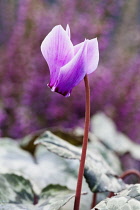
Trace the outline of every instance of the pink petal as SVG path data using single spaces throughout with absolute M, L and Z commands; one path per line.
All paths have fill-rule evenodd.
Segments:
M 92 72 L 97 68 L 99 60 L 99 55 L 98 42 L 96 37 L 95 39 L 89 40 L 88 39 L 87 54 L 87 62 L 86 60 L 87 64 L 87 70 L 86 68 L 87 74 L 93 73 Z
M 79 50 L 80 49 L 84 42 L 82 42 L 74 46 L 74 54 L 76 54 Z
M 67 35 L 68 33 L 69 38 L 71 38 L 70 29 L 69 25 L 67 23 L 66 29 Z
M 85 60 L 87 52 L 87 41 L 85 41 L 81 47 L 78 52 L 69 63 L 68 62 L 65 66 L 61 67 L 58 82 L 56 86 L 55 91 L 67 97 L 70 96 L 70 95 L 72 88 L 79 84 L 81 80 L 83 80 L 84 77 L 86 73 L 85 64 Z
M 87 45 L 87 50 L 86 65 L 86 70 L 87 74 L 90 74 L 91 73 L 97 68 L 99 60 L 99 55 L 98 42 L 96 37 L 95 39 L 89 40 L 87 40 L 88 44 Z M 76 54 L 79 50 L 81 46 L 83 43 L 83 42 L 75 46 L 74 47 L 74 54 Z
M 74 55 L 74 50 L 73 45 L 70 39 L 67 34 L 67 32 L 63 29 L 61 25 L 57 25 L 59 26 L 55 26 L 52 30 L 46 37 L 43 41 L 41 45 L 41 51 L 44 57 L 48 64 L 50 71 L 50 81 L 49 85 L 50 87 L 54 86 L 57 80 L 59 74 L 60 68 L 66 64 L 71 60 Z

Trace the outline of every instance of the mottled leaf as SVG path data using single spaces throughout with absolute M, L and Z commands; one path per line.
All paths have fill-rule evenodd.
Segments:
M 50 131 L 54 134 L 62 139 L 63 139 L 68 142 L 72 144 L 73 145 L 78 146 L 82 145 L 82 143 L 83 135 L 76 135 L 76 133 L 72 130 L 68 131 L 70 130 L 65 131 L 62 129 L 57 130 L 59 129 L 51 129 Z
M 67 187 L 58 185 L 49 185 L 49 186 L 43 189 L 41 194 L 40 197 L 38 205 L 38 207 L 42 207 L 45 206 L 45 209 L 52 210 L 57 210 L 59 209 L 66 204 L 69 200 L 75 196 L 75 191 L 69 190 Z
M 37 148 L 35 155 L 36 157 L 36 164 L 37 162 L 39 169 L 38 167 L 39 172 L 37 176 L 36 176 L 38 184 L 42 188 L 50 184 L 55 184 L 64 185 L 71 189 L 75 189 L 77 177 L 78 170 L 77 170 L 79 163 L 78 161 L 74 161 L 74 160 L 71 161 L 67 159 L 64 159 L 60 157 L 55 154 L 45 150 L 47 149 L 43 146 L 39 145 Z
M 33 157 L 27 152 L 19 148 L 19 146 L 17 142 L 9 139 L 0 139 L 0 164 L 1 172 L 7 172 L 14 171 L 18 170 L 19 171 L 26 170 L 27 166 L 28 168 L 27 161 L 28 163 L 29 164 L 34 162 L 34 161 Z M 8 171 L 7 170 L 8 167 Z
M 125 188 L 125 185 L 122 180 L 116 177 L 114 172 L 101 157 L 94 153 L 94 154 L 91 153 L 87 155 L 87 156 L 85 168 L 84 175 L 89 186 L 93 193 L 94 192 L 99 192 L 110 191 L 117 192 Z
M 38 184 L 43 187 L 43 186 L 51 184 L 55 184 L 64 185 L 68 187 L 69 189 L 74 190 L 76 189 L 77 179 L 78 170 L 79 166 L 79 161 L 70 159 L 72 160 L 62 158 L 55 154 L 48 151 L 47 151 L 45 147 L 40 145 L 37 149 L 37 150 L 35 154 L 37 162 L 39 165 L 39 170 L 41 171 L 40 176 L 38 180 Z M 87 184 L 83 178 L 82 191 L 84 192 L 88 192 L 88 194 L 82 197 L 81 202 L 80 210 L 90 209 L 90 206 L 92 198 L 92 194 Z M 66 204 L 66 208 L 64 205 L 63 209 L 67 210 L 71 210 L 71 206 L 72 206 L 74 202 L 74 197 L 71 201 Z
M 21 139 L 20 138 L 20 142 L 19 144 L 21 148 L 27 151 L 33 155 L 34 155 L 36 149 L 36 145 L 34 143 L 37 138 L 44 132 L 46 131 L 43 129 L 40 130 L 36 130 L 38 131 L 33 132 L 30 134 Z M 81 135 L 76 135 L 71 129 L 71 131 L 69 130 L 65 131 L 65 130 L 61 128 L 61 129 L 52 128 L 50 131 L 57 136 L 65 140 L 74 145 L 78 146 L 82 144 L 82 140 L 83 136 Z
M 29 153 L 23 150 L 19 147 L 18 143 L 10 139 L 5 138 L 0 140 L 0 167 L 2 173 L 8 173 L 12 172 L 25 177 L 29 179 L 33 186 L 33 188 L 36 194 L 40 194 L 41 190 L 46 186 L 53 184 L 66 185 L 70 190 L 75 190 L 77 181 L 77 176 L 79 164 L 78 160 L 75 161 L 73 160 L 64 159 L 48 151 L 47 152 L 45 147 L 40 145 L 36 147 L 36 152 L 34 153 L 35 157 L 35 161 Z M 45 209 L 45 203 L 43 207 L 34 206 L 30 204 L 26 203 L 26 204 L 19 203 L 17 204 L 5 203 L 0 205 L 0 209 L 26 209 L 30 210 L 32 209 L 41 210 Z M 89 207 L 91 200 L 91 194 L 82 197 L 81 204 L 81 210 L 86 210 L 84 209 Z M 87 185 L 84 181 L 83 186 L 83 191 L 90 191 Z M 74 205 L 73 204 L 74 197 L 70 204 L 70 205 Z M 84 202 L 88 200 L 88 203 Z M 33 203 L 33 199 L 32 201 L 31 203 Z M 1 185 L 0 188 L 1 190 Z
M 29 181 L 20 176 L 18 176 L 14 174 L 0 174 L 0 203 L 21 203 L 19 204 L 26 203 L 33 203 L 33 199 L 34 195 L 33 194 L 32 187 Z
M 88 151 L 86 162 L 85 166 L 84 175 L 88 184 L 90 188 L 93 192 L 99 192 L 110 191 L 117 192 L 125 188 L 125 185 L 122 180 L 117 178 L 114 171 L 113 171 L 103 158 L 97 151 L 93 153 L 93 152 Z M 59 138 L 50 132 L 48 131 L 41 135 L 41 137 L 34 143 L 39 144 L 41 144 L 46 146 L 48 150 L 62 157 L 72 159 L 76 159 L 80 160 L 81 148 L 78 148 Z
M 90 142 L 88 147 L 90 151 L 94 153 L 95 150 L 99 152 L 102 156 L 104 159 L 108 164 L 114 171 L 117 174 L 121 174 L 122 172 L 121 163 L 119 159 L 115 153 L 104 146 L 101 142 L 97 141 L 96 142 L 94 141 L 95 142 Z
M 39 143 L 45 146 L 47 146 L 47 149 L 52 152 L 53 152 L 61 157 L 72 159 L 79 159 L 80 161 L 80 153 L 79 148 L 76 147 L 72 145 L 60 138 L 53 134 L 49 131 L 48 131 L 44 133 L 35 141 L 35 144 L 39 144 Z
M 59 209 L 66 204 L 69 200 L 75 196 L 75 191 L 71 190 L 64 186 L 58 185 L 50 185 L 43 189 L 38 199 L 38 203 L 37 205 L 33 205 L 34 201 L 34 194 L 30 182 L 22 177 L 14 174 L 0 174 L 0 209 L 8 210 L 16 209 L 14 210 L 23 209 L 29 210 L 33 209 L 40 210 L 46 209 L 44 210 L 57 210 Z
M 30 204 L 0 204 L 0 210 L 40 210 L 42 209 L 38 209 L 34 206 Z
M 135 143 L 125 135 L 117 130 L 115 123 L 108 117 L 103 113 L 99 113 L 95 115 L 94 115 L 91 121 L 92 126 L 91 126 L 94 133 L 98 138 L 104 142 L 108 147 L 109 148 L 115 151 L 120 154 L 123 154 L 127 152 L 130 152 L 133 158 L 140 160 L 140 145 Z
M 91 210 L 140 210 L 140 184 L 136 184 L 128 187 L 128 189 L 126 189 L 117 194 L 117 195 L 110 198 L 108 198 L 102 201 Z
M 39 175 L 41 173 L 38 166 L 35 162 L 34 158 L 26 151 L 22 150 L 19 146 L 17 142 L 7 139 L 3 139 L 5 140 L 0 140 L 0 172 L 3 173 L 12 173 L 23 176 L 24 177 L 28 179 L 32 184 L 34 189 L 38 194 L 40 191 L 39 187 L 40 188 L 37 183 L 37 179 L 36 179 Z M 43 186 L 44 187 L 47 185 Z
M 115 152 L 111 150 L 100 141 L 93 133 L 89 132 L 89 137 L 88 150 L 92 152 L 92 153 L 96 152 L 100 153 L 100 154 L 105 160 L 108 164 L 117 174 L 121 174 L 122 172 L 121 163 L 118 157 Z M 78 127 L 78 128 L 75 129 L 75 132 L 77 136 L 79 136 L 77 135 L 83 136 L 84 132 L 84 130 L 83 129 Z
M 34 191 L 38 194 L 40 193 L 43 188 L 50 184 L 58 184 L 63 185 L 64 183 L 68 187 L 72 186 L 72 182 L 75 188 L 77 176 L 78 161 L 73 163 L 68 160 L 62 158 L 48 151 L 42 146 L 37 146 L 35 154 L 35 159 L 26 151 L 22 150 L 16 142 L 9 139 L 5 139 L 0 141 L 0 165 L 1 173 L 13 173 L 19 175 L 21 175 L 26 178 L 29 179 L 33 186 Z M 57 177 L 56 175 L 57 172 Z

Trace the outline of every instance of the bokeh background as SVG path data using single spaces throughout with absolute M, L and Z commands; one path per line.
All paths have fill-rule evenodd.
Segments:
M 40 0 L 1 0 L 0 3 L 0 136 L 9 136 L 15 138 L 19 138 L 33 131 L 43 128 L 49 128 L 54 126 L 68 128 L 72 128 L 79 125 L 83 127 L 84 119 L 84 85 L 82 81 L 79 86 L 75 87 L 70 98 L 66 98 L 56 93 L 52 93 L 47 86 L 49 79 L 49 72 L 48 67 L 40 51 L 40 45 L 43 39 L 55 25 L 60 24 L 65 28 L 67 23 L 70 25 L 73 43 L 76 44 L 82 41 L 86 38 L 91 38 L 98 37 L 100 52 L 100 62 L 97 71 L 90 75 L 91 95 L 91 113 L 92 115 L 99 111 L 103 111 L 114 120 L 119 130 L 125 133 L 135 142 L 140 143 L 140 134 L 139 130 L 140 114 L 140 58 L 139 54 L 140 50 L 139 45 L 140 41 L 140 37 L 139 33 L 140 29 L 140 0 L 134 0 L 132 1 L 124 0 Z

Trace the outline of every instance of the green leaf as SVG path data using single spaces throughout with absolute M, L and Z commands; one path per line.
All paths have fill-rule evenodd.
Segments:
M 41 135 L 35 142 L 35 144 L 41 144 L 48 147 L 47 148 L 47 149 L 52 152 L 53 152 L 61 157 L 72 159 L 79 159 L 80 161 L 80 153 L 79 148 L 76 147 L 72 145 L 53 134 L 49 131 L 47 131 Z
M 108 117 L 103 113 L 101 112 L 93 116 L 92 121 L 91 119 L 93 130 L 95 135 L 105 144 L 111 149 L 116 152 L 120 154 L 123 154 L 129 151 L 133 158 L 140 160 L 140 145 L 133 142 L 132 141 L 131 139 L 122 133 L 118 131 L 117 130 L 115 123 L 111 120 L 112 119 Z
M 126 189 L 117 194 L 117 195 L 110 198 L 108 198 L 96 205 L 92 210 L 116 210 L 120 209 L 125 210 L 140 210 L 140 184 L 136 184 L 128 187 L 128 189 Z
M 34 194 L 30 182 L 22 177 L 14 174 L 0 174 L 0 209 L 8 210 L 16 209 L 14 210 L 23 209 L 27 209 L 31 210 L 32 209 L 41 210 L 45 208 L 45 209 L 52 210 L 57 210 L 59 209 L 66 204 L 69 200 L 75 196 L 75 191 L 71 190 L 64 186 L 58 185 L 50 185 L 43 189 L 39 197 L 39 201 L 37 205 L 33 205 L 34 201 Z
M 37 164 L 38 164 L 39 169 L 38 170 L 39 172 L 36 177 L 36 180 L 41 189 L 50 184 L 55 184 L 64 185 L 71 189 L 75 189 L 75 187 L 77 179 L 77 175 L 78 161 L 73 161 L 67 160 L 57 156 L 57 155 L 48 151 L 45 150 L 47 149 L 43 146 L 39 145 L 37 148 L 35 155 Z
M 1 172 L 3 173 L 7 173 L 11 176 L 9 173 L 17 173 L 13 176 L 24 178 L 25 177 L 29 179 L 32 184 L 34 192 L 39 195 L 42 189 L 46 186 L 50 184 L 54 184 L 65 185 L 73 191 L 71 191 L 73 195 L 73 193 L 76 187 L 78 166 L 79 162 L 77 161 L 64 159 L 46 150 L 46 148 L 42 146 L 36 146 L 36 152 L 34 153 L 35 157 L 35 162 L 31 155 L 27 152 L 23 150 L 19 147 L 18 143 L 10 139 L 3 138 L 0 142 L 0 164 Z M 15 209 L 42 210 L 45 206 L 45 200 L 42 208 L 37 206 L 41 204 L 36 205 L 36 206 L 32 205 L 33 199 L 29 201 L 23 203 L 25 197 L 21 202 L 19 195 L 24 196 L 24 194 L 19 193 L 17 197 L 18 200 L 16 204 L 9 202 L 8 198 L 11 199 L 11 198 L 6 196 L 5 200 L 8 203 L 0 204 L 0 209 L 8 209 L 10 210 Z M 13 186 L 9 185 L 3 188 L 13 193 L 12 190 L 16 189 L 17 194 L 18 193 L 17 189 Z M 2 190 L 3 178 L 0 182 L 1 195 L 6 195 L 5 191 Z M 87 207 L 88 209 L 90 201 L 88 204 L 82 206 L 81 210 L 83 210 Z M 86 189 L 84 188 L 84 191 L 87 191 L 87 186 L 85 182 L 84 186 L 86 185 Z M 81 203 L 83 203 L 85 198 L 84 197 Z M 89 200 L 87 196 L 85 200 Z M 5 174 L 0 175 L 2 176 L 2 178 Z M 16 175 L 22 175 L 22 177 Z M 66 201 L 65 197 L 63 201 Z M 49 206 L 45 207 L 49 209 Z
M 0 204 L 0 209 L 3 210 L 40 210 L 42 209 L 38 209 L 34 206 L 29 204 Z
M 125 184 L 124 183 L 121 179 L 117 179 L 115 173 L 106 162 L 103 158 L 97 151 L 93 153 L 93 152 L 88 151 L 86 161 L 84 173 L 84 175 L 89 186 L 92 192 L 99 192 L 110 191 L 117 192 L 125 188 Z M 74 146 L 52 134 L 52 133 L 48 131 L 46 132 L 40 136 L 38 140 L 36 140 L 35 144 L 41 144 L 47 147 L 47 151 L 48 150 L 60 156 L 61 157 L 72 159 L 76 159 L 80 160 L 81 149 Z
M 71 160 L 62 158 L 57 155 L 46 150 L 45 146 L 40 145 L 37 149 L 36 153 L 35 154 L 37 162 L 39 165 L 40 174 L 40 178 L 38 180 L 38 185 L 43 186 L 41 187 L 51 184 L 55 184 L 64 185 L 70 189 L 75 191 L 77 182 L 77 177 L 79 165 L 79 161 L 77 160 Z M 85 196 L 83 196 L 81 200 L 81 204 L 80 208 L 81 210 L 90 209 L 92 194 L 87 184 L 83 178 L 83 186 L 82 191 L 87 192 L 89 193 Z M 67 210 L 69 209 L 71 210 L 71 205 L 72 207 L 74 200 L 73 202 L 73 198 L 71 201 L 67 203 L 66 207 L 62 207 Z
M 57 210 L 59 209 L 66 204 L 69 200 L 75 196 L 75 191 L 69 190 L 67 187 L 58 185 L 49 185 L 49 186 L 43 189 L 41 194 L 40 197 L 38 207 L 43 207 L 44 205 L 46 209 L 51 210 Z
M 37 177 L 40 172 L 36 163 L 32 156 L 27 152 L 21 149 L 18 144 L 17 142 L 7 139 L 3 139 L 5 140 L 0 140 L 0 172 L 3 173 L 13 173 L 19 175 L 21 175 L 29 180 L 33 185 L 34 190 L 38 192 L 39 191 L 38 187 L 36 183 L 37 181 L 35 177 Z M 47 185 L 43 186 L 44 187 Z
M 32 187 L 29 181 L 20 176 L 18 176 L 14 174 L 1 174 L 0 177 L 0 203 L 32 203 L 34 195 L 33 194 Z
M 94 142 L 90 142 L 88 147 L 90 151 L 94 153 L 94 151 L 98 151 L 99 154 L 100 152 L 100 156 L 101 154 L 103 158 L 107 163 L 114 171 L 117 174 L 121 174 L 122 172 L 121 163 L 119 159 L 115 153 L 109 149 L 104 146 L 101 142 L 97 141 L 92 141 Z
M 38 130 L 34 132 L 33 132 L 30 134 L 21 139 L 20 138 L 20 142 L 19 144 L 21 148 L 27 151 L 33 155 L 35 154 L 36 146 L 34 143 L 37 138 L 44 132 L 46 131 L 43 129 L 39 130 Z M 83 136 L 81 135 L 77 135 L 71 130 L 70 132 L 69 130 L 65 131 L 62 129 L 51 129 L 51 132 L 57 136 L 65 140 L 74 145 L 78 146 L 82 144 L 82 140 Z
M 92 153 L 96 152 L 100 153 L 100 154 L 103 158 L 114 171 L 118 174 L 122 174 L 122 171 L 120 159 L 118 157 L 115 152 L 109 149 L 96 137 L 93 133 L 89 132 L 89 137 L 88 150 L 92 152 Z M 76 127 L 75 132 L 77 136 L 79 135 L 82 136 L 84 134 L 84 130 L 81 128 L 77 128 Z
M 77 171 L 79 162 L 72 162 L 69 160 L 64 159 L 48 151 L 46 151 L 45 147 L 41 146 L 37 146 L 36 151 L 34 155 L 35 159 L 26 151 L 22 150 L 16 142 L 9 140 L 4 139 L 6 140 L 2 141 L 0 141 L 0 165 L 1 173 L 16 173 L 17 175 L 21 175 L 26 178 L 32 183 L 34 191 L 38 194 L 40 193 L 43 188 L 50 184 L 57 184 L 64 185 L 64 182 L 67 187 L 69 187 L 74 186 L 74 190 L 75 188 L 76 181 L 77 179 Z M 57 177 L 56 175 L 57 172 Z
M 57 136 L 73 145 L 78 146 L 82 145 L 83 135 L 76 135 L 76 134 L 73 130 L 69 131 L 69 130 L 66 131 L 62 129 L 57 130 L 59 129 L 54 129 L 49 131 L 51 131 L 51 132 Z

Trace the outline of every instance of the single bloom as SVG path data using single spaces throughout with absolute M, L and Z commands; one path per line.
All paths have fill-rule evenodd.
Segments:
M 79 84 L 81 80 L 85 77 L 86 74 L 90 74 L 91 73 L 97 68 L 99 60 L 99 54 L 98 43 L 97 38 L 91 39 L 92 40 L 85 39 L 85 41 L 81 43 L 74 46 L 71 41 L 70 36 L 70 29 L 68 24 L 65 31 L 61 25 L 58 25 L 53 28 L 51 32 L 46 36 L 41 45 L 41 51 L 45 59 L 48 64 L 50 72 L 50 81 L 48 85 L 51 89 L 51 90 L 59 93 L 67 97 L 71 95 L 70 94 L 73 88 L 74 87 Z

